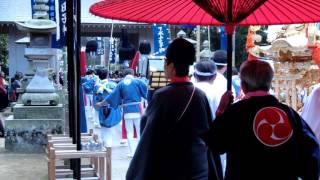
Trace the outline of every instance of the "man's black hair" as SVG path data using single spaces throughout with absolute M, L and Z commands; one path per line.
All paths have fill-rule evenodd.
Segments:
M 102 80 L 107 78 L 108 76 L 108 70 L 106 69 L 102 69 L 98 70 L 100 71 L 98 76 L 100 76 L 98 77 Z
M 224 50 L 219 50 L 215 51 L 212 58 L 211 58 L 216 64 L 218 70 L 223 69 L 221 68 L 226 67 L 227 63 L 227 52 Z M 222 65 L 223 64 L 225 65 Z
M 232 67 L 232 75 L 238 75 L 239 73 L 238 69 L 236 67 Z
M 194 47 L 191 43 L 186 40 L 182 38 L 178 38 L 172 41 L 168 47 L 166 53 L 167 63 L 173 63 L 176 70 L 176 76 L 187 76 L 189 72 L 189 66 L 192 65 L 195 61 L 195 49 Z
M 94 70 L 90 69 L 89 68 L 86 72 L 86 75 L 90 75 L 94 73 Z
M 147 55 L 151 53 L 151 47 L 150 43 L 146 41 L 142 41 L 139 45 L 139 52 L 142 54 L 146 54 Z

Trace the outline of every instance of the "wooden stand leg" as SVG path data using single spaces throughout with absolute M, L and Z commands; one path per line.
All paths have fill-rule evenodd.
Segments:
M 90 163 L 93 167 L 94 165 L 94 158 L 90 158 Z
M 106 180 L 111 180 L 112 174 L 112 166 L 111 162 L 112 148 L 110 147 L 105 148 L 107 149 L 106 152 L 107 153 L 106 158 Z
M 48 180 L 54 180 L 56 179 L 55 168 L 55 150 L 52 148 L 49 149 L 48 164 Z
M 56 160 L 74 159 L 79 158 L 90 158 L 90 163 L 91 163 L 90 168 L 83 168 L 81 173 L 87 178 L 84 179 L 95 179 L 99 178 L 99 180 L 111 180 L 111 148 L 109 148 L 105 151 L 89 152 L 83 151 L 79 151 L 75 150 L 75 145 L 70 141 L 69 143 L 69 138 L 58 138 L 51 136 L 48 137 L 52 140 L 48 143 L 47 153 L 48 161 L 48 180 L 56 180 L 56 178 L 65 178 L 69 179 L 70 175 L 72 175 L 72 170 L 70 170 L 68 166 L 61 167 L 57 168 L 59 169 L 56 173 Z M 91 167 L 93 165 L 93 170 Z M 89 132 L 92 133 L 92 130 Z
M 96 158 L 93 158 L 94 165 L 94 169 L 95 169 L 97 173 L 98 169 L 98 158 L 94 157 Z
M 104 157 L 100 157 L 99 160 L 99 174 L 100 180 L 105 180 L 106 179 L 105 174 L 105 158 Z

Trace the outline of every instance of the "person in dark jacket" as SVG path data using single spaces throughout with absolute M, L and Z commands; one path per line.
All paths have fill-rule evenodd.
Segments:
M 227 153 L 227 164 L 225 178 L 227 180 L 296 180 L 300 178 L 304 180 L 318 180 L 320 168 L 320 153 L 318 141 L 310 128 L 302 118 L 290 107 L 281 103 L 273 96 L 268 93 L 273 77 L 273 71 L 270 65 L 266 62 L 258 60 L 244 62 L 241 66 L 240 71 L 241 86 L 245 96 L 242 100 L 237 102 L 228 107 L 231 92 L 224 93 L 217 111 L 217 118 L 213 122 L 210 131 L 205 137 L 211 148 L 220 154 Z
M 209 130 L 209 125 L 212 120 L 212 117 L 208 101 L 205 94 L 199 89 L 194 87 L 188 78 L 189 66 L 193 64 L 195 60 L 195 49 L 191 43 L 181 38 L 177 38 L 169 46 L 166 53 L 166 58 L 164 66 L 166 77 L 171 80 L 170 84 L 156 91 L 141 121 L 141 138 L 135 154 L 130 164 L 126 177 L 126 180 L 208 180 L 209 176 L 208 163 L 207 148 L 201 136 Z
M 9 98 L 11 102 L 14 102 L 18 100 L 19 96 L 18 92 L 17 94 L 17 89 L 21 87 L 21 80 L 23 77 L 23 76 L 20 72 L 16 72 L 13 78 L 11 78 L 11 84 L 9 90 Z

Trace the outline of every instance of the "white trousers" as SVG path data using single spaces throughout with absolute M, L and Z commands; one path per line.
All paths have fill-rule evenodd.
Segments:
M 226 153 L 225 153 L 221 155 L 220 156 L 221 162 L 223 174 L 223 177 L 225 177 L 226 165 Z
M 101 136 L 101 138 L 103 143 L 105 147 L 112 147 L 113 137 L 112 138 L 112 133 L 113 127 L 109 128 L 103 127 L 102 126 L 100 130 Z
M 95 110 L 94 110 L 94 114 L 93 119 L 94 125 L 95 127 L 99 127 L 100 126 L 99 115 L 99 111 Z
M 140 136 L 140 124 L 141 116 L 136 118 L 129 118 L 125 116 L 124 118 L 125 122 L 125 126 L 127 134 L 128 145 L 129 149 L 130 152 L 129 152 L 131 156 L 133 156 L 135 152 L 138 142 L 139 144 Z M 134 127 L 136 128 L 136 132 L 137 136 L 136 141 L 134 141 Z
M 85 94 L 86 100 L 86 105 L 85 107 L 87 120 L 89 118 L 92 118 L 94 112 L 93 103 L 93 94 Z

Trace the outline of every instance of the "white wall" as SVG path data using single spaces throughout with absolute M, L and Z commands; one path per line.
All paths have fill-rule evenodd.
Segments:
M 16 44 L 15 41 L 26 36 L 26 34 L 16 30 L 17 29 L 11 27 L 11 28 L 9 31 L 9 45 L 8 43 L 9 51 L 9 76 L 11 77 L 16 73 L 14 72 L 19 71 L 25 73 L 26 73 L 29 67 L 29 64 L 26 58 L 24 58 L 24 50 L 26 46 L 27 45 Z

